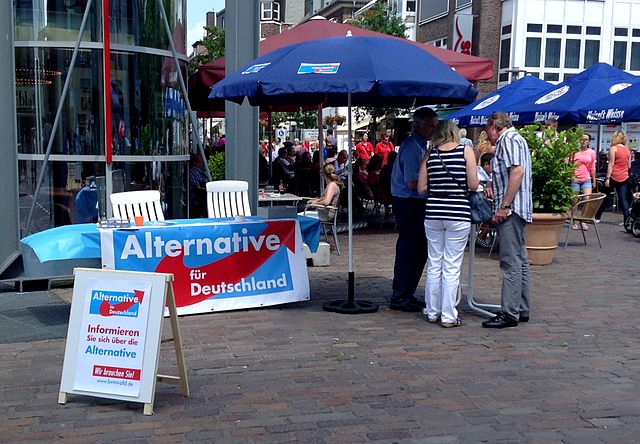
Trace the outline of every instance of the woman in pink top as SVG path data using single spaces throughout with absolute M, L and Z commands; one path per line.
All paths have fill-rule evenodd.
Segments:
M 630 195 L 629 172 L 631 164 L 631 156 L 630 151 L 626 146 L 626 134 L 622 131 L 616 131 L 613 136 L 609 153 L 609 161 L 605 183 L 605 187 L 615 188 L 618 199 L 619 206 L 623 213 L 624 218 L 628 217 L 630 213 Z
M 581 138 L 581 143 L 580 150 L 573 157 L 573 162 L 575 165 L 574 176 L 571 186 L 579 195 L 587 195 L 592 193 L 593 185 L 596 181 L 595 177 L 596 153 L 589 145 L 592 137 L 588 134 L 584 134 Z M 579 229 L 577 223 L 571 228 Z M 587 225 L 583 223 L 583 229 L 588 229 Z

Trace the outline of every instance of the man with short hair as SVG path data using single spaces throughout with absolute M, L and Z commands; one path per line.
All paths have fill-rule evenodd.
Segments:
M 420 163 L 426 154 L 427 144 L 438 121 L 437 114 L 430 108 L 424 107 L 416 110 L 413 115 L 413 132 L 401 145 L 392 172 L 391 179 L 392 203 L 398 231 L 394 269 L 393 288 L 390 300 L 390 309 L 410 312 L 422 311 L 425 305 L 424 300 L 417 300 L 414 294 L 422 275 L 427 258 L 427 242 L 424 226 L 425 206 L 426 196 L 417 192 L 417 185 Z
M 528 322 L 530 311 L 530 277 L 529 260 L 525 245 L 524 226 L 532 220 L 532 193 L 531 158 L 526 140 L 512 127 L 511 120 L 505 112 L 492 113 L 487 122 L 486 132 L 490 141 L 496 145 L 495 156 L 492 161 L 492 183 L 487 188 L 488 194 L 494 197 L 494 214 L 492 219 L 496 226 L 500 242 L 500 266 L 502 274 L 501 311 L 493 318 L 481 324 L 486 328 L 504 328 L 517 326 L 519 322 Z

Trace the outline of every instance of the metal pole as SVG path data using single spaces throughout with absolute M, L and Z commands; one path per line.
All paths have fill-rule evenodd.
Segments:
M 197 123 L 197 117 L 191 107 L 186 88 L 175 46 L 169 25 L 167 19 L 165 9 L 162 0 L 156 0 L 160 10 L 162 19 L 167 36 L 175 63 L 181 90 L 186 103 L 193 132 L 194 132 L 198 150 L 204 161 L 205 170 L 208 180 L 211 180 L 211 176 L 206 158 Z
M 322 118 L 323 114 L 322 109 L 322 103 L 318 107 L 317 114 L 318 136 L 318 142 L 319 158 L 320 170 L 321 172 L 324 165 L 324 145 L 323 122 Z M 325 182 L 321 173 L 319 179 L 320 183 L 319 191 L 321 196 L 323 194 Z
M 60 101 L 58 105 L 54 121 L 51 131 L 41 170 L 38 177 L 36 188 L 27 219 L 25 227 L 25 233 L 28 233 L 36 204 L 39 195 L 51 152 L 55 134 L 60 120 L 64 103 L 66 98 L 80 45 L 93 0 L 88 0 L 86 6 L 71 60 L 61 95 Z

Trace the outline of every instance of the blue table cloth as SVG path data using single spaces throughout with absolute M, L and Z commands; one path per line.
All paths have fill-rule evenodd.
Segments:
M 100 234 L 95 223 L 61 226 L 30 235 L 20 241 L 31 248 L 41 262 L 72 259 L 78 259 L 101 258 Z M 309 247 L 312 253 L 317 251 L 320 238 L 320 225 L 319 220 L 311 217 L 298 215 L 297 219 L 299 223 L 303 240 Z M 168 221 L 170 223 L 183 224 L 206 223 L 219 223 L 223 221 L 235 222 L 233 218 L 227 219 L 179 219 Z M 262 218 L 252 216 L 247 219 L 258 220 Z

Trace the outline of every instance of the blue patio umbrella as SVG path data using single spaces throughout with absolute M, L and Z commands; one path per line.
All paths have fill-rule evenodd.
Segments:
M 578 109 L 595 101 L 608 96 L 640 80 L 640 78 L 605 63 L 597 63 L 584 71 L 546 90 L 511 105 L 502 110 L 509 113 L 516 113 L 519 117 L 518 123 L 528 123 L 540 121 L 545 121 L 550 118 L 556 118 L 560 123 L 567 124 L 581 123 Z
M 458 125 L 462 127 L 485 126 L 487 119 L 493 112 L 502 111 L 511 105 L 551 87 L 551 84 L 534 76 L 526 76 L 509 84 L 449 115 L 448 119 L 453 121 Z M 511 121 L 518 122 L 519 118 L 518 114 L 511 114 Z
M 437 103 L 470 103 L 475 97 L 478 91 L 461 76 L 427 52 L 405 41 L 381 37 L 348 36 L 307 41 L 281 48 L 252 61 L 213 86 L 209 98 L 222 98 L 241 104 L 246 96 L 252 106 L 293 104 L 301 105 L 348 106 L 348 139 L 351 144 L 351 106 L 386 106 L 405 107 Z M 349 259 L 348 280 L 348 299 L 330 302 L 324 305 L 325 310 L 351 314 L 377 311 L 378 306 L 367 301 L 354 301 L 354 282 L 352 236 L 352 171 L 348 170 Z M 348 165 L 351 165 L 351 146 Z
M 468 103 L 476 97 L 477 91 L 473 86 L 449 67 L 427 52 L 405 41 L 381 37 L 346 36 L 315 40 L 287 46 L 271 52 L 251 62 L 213 86 L 209 98 L 223 98 L 240 104 L 247 97 L 251 105 L 299 104 L 306 105 L 346 106 L 349 93 L 353 106 L 392 106 L 403 107 L 434 103 Z
M 587 123 L 608 123 L 631 122 L 640 121 L 640 81 L 628 87 L 608 96 L 607 96 L 580 109 L 579 112 L 581 120 Z

